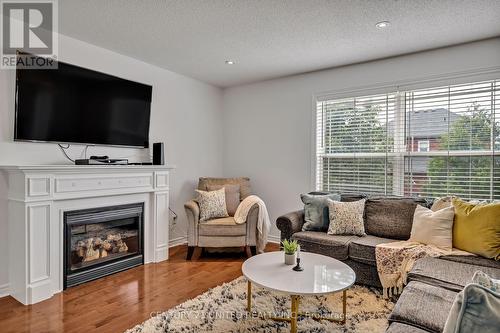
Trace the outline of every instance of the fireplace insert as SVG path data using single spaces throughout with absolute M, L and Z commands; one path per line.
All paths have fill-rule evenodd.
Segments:
M 143 264 L 143 203 L 98 208 L 64 212 L 64 289 L 76 285 Z

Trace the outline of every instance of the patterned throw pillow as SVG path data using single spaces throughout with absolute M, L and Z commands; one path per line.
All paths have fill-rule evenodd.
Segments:
M 240 185 L 236 184 L 227 184 L 225 185 L 207 185 L 208 191 L 218 190 L 224 187 L 225 191 L 225 198 L 227 211 L 230 217 L 234 215 L 240 203 Z
M 352 202 L 341 202 L 329 200 L 328 204 L 329 208 L 330 222 L 328 234 L 335 235 L 350 235 L 365 236 L 364 221 L 363 217 L 364 215 L 365 199 Z
M 221 189 L 213 191 L 209 191 L 195 190 L 198 194 L 196 201 L 198 202 L 200 209 L 200 222 L 216 218 L 228 217 L 225 198 L 225 189 L 221 187 Z

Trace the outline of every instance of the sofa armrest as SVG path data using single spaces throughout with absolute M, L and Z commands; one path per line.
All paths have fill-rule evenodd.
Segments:
M 188 223 L 188 230 L 187 234 L 188 238 L 188 246 L 197 246 L 198 240 L 198 227 L 199 221 L 200 211 L 198 203 L 193 200 L 191 200 L 183 204 L 187 215 Z
M 277 228 L 281 231 L 281 240 L 290 239 L 293 234 L 302 230 L 302 227 L 304 223 L 304 211 L 300 210 L 283 215 L 277 218 L 276 223 Z

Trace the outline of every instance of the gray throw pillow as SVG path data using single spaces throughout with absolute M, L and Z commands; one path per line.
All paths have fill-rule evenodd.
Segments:
M 302 231 L 326 231 L 329 225 L 329 221 L 328 200 L 340 201 L 340 195 L 336 193 L 330 193 L 332 194 L 321 195 L 305 194 L 301 194 L 301 199 L 304 204 L 304 217 L 305 223 L 303 224 Z

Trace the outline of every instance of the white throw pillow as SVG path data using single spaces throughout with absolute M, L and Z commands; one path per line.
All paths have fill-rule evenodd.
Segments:
M 417 205 L 414 214 L 413 222 L 410 239 L 408 240 L 422 243 L 428 245 L 434 245 L 443 249 L 450 250 L 452 249 L 452 245 L 453 239 L 452 235 L 454 216 L 454 206 L 444 208 L 437 211 L 433 211 L 430 209 Z
M 365 199 L 352 202 L 341 202 L 328 199 L 329 212 L 330 222 L 328 232 L 331 235 L 350 235 L 365 236 L 364 221 L 363 217 L 364 215 Z
M 200 222 L 216 218 L 220 218 L 229 216 L 227 210 L 226 206 L 225 193 L 225 187 L 214 191 L 209 191 L 195 190 L 198 194 L 196 201 L 198 202 L 200 209 Z

